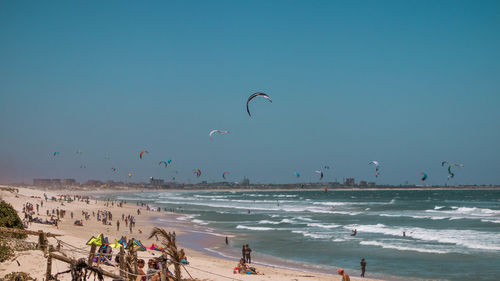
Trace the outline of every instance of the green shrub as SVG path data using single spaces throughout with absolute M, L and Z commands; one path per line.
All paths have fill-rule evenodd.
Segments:
M 4 202 L 0 202 L 0 227 L 3 227 L 19 229 L 23 230 L 24 228 L 22 221 L 19 217 L 15 209 L 8 203 Z M 5 236 L 10 236 L 18 238 L 26 238 L 26 234 L 17 234 L 9 235 L 1 234 Z
M 9 259 L 9 258 L 13 256 L 13 251 L 9 246 L 4 240 L 0 239 L 0 263 L 5 261 Z

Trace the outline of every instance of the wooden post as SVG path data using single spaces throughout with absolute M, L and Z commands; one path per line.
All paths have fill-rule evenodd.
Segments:
M 137 276 L 138 272 L 139 274 L 138 269 L 138 260 L 137 251 L 134 250 L 133 255 L 134 253 L 134 272 Z
M 87 264 L 89 265 L 87 266 L 92 266 L 94 257 L 95 255 L 96 248 L 96 244 L 94 243 L 92 243 L 89 255 Z
M 120 276 L 127 277 L 126 271 L 125 260 L 125 253 L 123 245 L 121 248 L 120 246 L 120 250 L 119 259 L 120 265 L 119 265 L 121 270 L 120 271 Z
M 42 233 L 42 238 L 44 242 L 44 256 L 47 256 L 48 252 L 49 245 L 48 244 L 48 240 L 46 234 L 47 233 Z
M 43 235 L 43 231 L 40 230 L 38 236 L 39 236 L 38 239 L 38 248 L 42 250 L 44 249 L 44 242 Z
M 47 263 L 46 278 L 44 278 L 48 281 L 51 280 L 52 277 L 51 272 L 52 263 L 52 259 L 51 255 L 48 255 L 47 259 Z
M 166 254 L 164 253 L 161 258 L 162 271 L 161 272 L 161 281 L 166 281 L 167 273 L 168 272 L 167 269 Z

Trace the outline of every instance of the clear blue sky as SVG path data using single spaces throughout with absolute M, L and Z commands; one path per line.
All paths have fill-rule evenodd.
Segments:
M 29 182 L 36 177 L 127 180 L 126 173 L 133 172 L 133 181 L 145 181 L 151 176 L 170 179 L 176 170 L 179 181 L 220 180 L 223 171 L 230 171 L 229 179 L 238 181 L 247 176 L 254 182 L 293 182 L 318 180 L 313 171 L 329 164 L 323 181 L 342 180 L 345 176 L 374 181 L 374 168 L 367 163 L 377 159 L 381 164 L 380 184 L 418 183 L 421 171 L 429 175 L 427 184 L 443 184 L 448 173 L 439 165 L 442 160 L 466 164 L 456 171 L 454 183 L 500 184 L 500 1 L 90 1 L 0 1 L 0 182 Z M 258 90 L 270 94 L 273 104 L 259 98 L 251 104 L 252 118 L 247 115 L 244 105 L 248 96 Z M 207 138 L 211 129 L 231 130 L 230 134 Z M 158 166 L 158 162 L 172 157 L 172 166 L 165 169 Z M 193 168 L 200 168 L 204 174 L 197 180 L 192 173 Z M 138 155 L 144 148 L 151 152 L 140 161 Z M 294 177 L 297 170 L 303 175 L 299 180 Z

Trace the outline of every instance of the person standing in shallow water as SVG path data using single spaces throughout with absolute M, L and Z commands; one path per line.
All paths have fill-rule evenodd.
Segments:
M 242 247 L 242 256 L 243 260 L 246 260 L 246 248 L 244 244 Z
M 251 253 L 252 251 L 248 244 L 246 244 L 245 251 L 246 262 L 249 263 L 251 263 Z
M 366 264 L 367 264 L 364 258 L 363 257 L 360 263 L 361 267 L 361 277 L 364 277 L 365 275 Z

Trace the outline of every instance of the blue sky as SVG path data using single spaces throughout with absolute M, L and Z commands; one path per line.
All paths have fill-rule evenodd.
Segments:
M 181 182 L 218 181 L 225 170 L 230 172 L 229 180 L 240 181 L 245 175 L 253 182 L 297 182 L 318 180 L 313 171 L 329 164 L 324 181 L 342 180 L 345 176 L 374 181 L 374 169 L 367 162 L 377 159 L 381 164 L 381 176 L 375 180 L 381 184 L 419 183 L 419 173 L 426 172 L 429 176 L 427 184 L 443 184 L 448 173 L 439 165 L 443 160 L 464 164 L 452 182 L 458 184 L 500 184 L 500 78 L 500 3 L 496 1 L 159 1 L 155 2 L 97 1 L 1 1 L 0 7 L 0 183 L 28 181 L 36 177 L 126 180 L 129 172 L 133 173 L 132 181 L 145 181 L 151 176 L 169 179 L 174 175 Z M 270 94 L 273 104 L 259 98 L 251 104 L 252 118 L 247 115 L 245 105 L 247 97 L 258 90 Z M 231 130 L 230 134 L 208 138 L 211 129 Z M 172 166 L 160 168 L 158 162 L 172 157 Z M 203 170 L 202 178 L 196 179 L 191 171 L 195 168 Z M 137 156 L 143 148 L 151 152 L 141 160 Z M 297 170 L 303 175 L 299 180 L 294 177 Z

